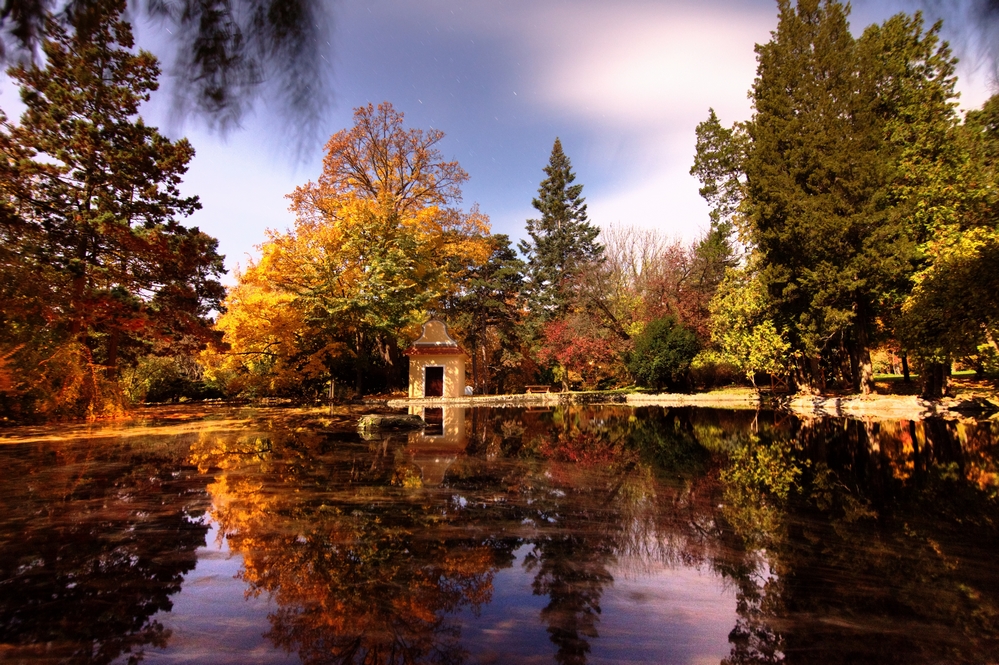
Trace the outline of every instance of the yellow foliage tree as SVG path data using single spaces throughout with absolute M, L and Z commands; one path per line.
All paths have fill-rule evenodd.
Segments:
M 444 161 L 437 147 L 444 134 L 438 130 L 404 129 L 403 115 L 386 103 L 355 109 L 355 127 L 337 132 L 328 143 L 321 178 L 297 188 L 289 197 L 297 217 L 294 227 L 286 232 L 271 232 L 262 247 L 262 258 L 239 277 L 239 284 L 231 290 L 218 325 L 230 350 L 208 358 L 209 373 L 237 391 L 251 386 L 269 392 L 283 392 L 305 380 L 351 373 L 357 390 L 362 391 L 376 366 L 384 369 L 390 385 L 401 379 L 401 349 L 413 336 L 429 310 L 459 287 L 463 273 L 489 259 L 488 219 L 474 207 L 467 213 L 449 205 L 460 201 L 460 184 L 469 177 L 456 162 Z

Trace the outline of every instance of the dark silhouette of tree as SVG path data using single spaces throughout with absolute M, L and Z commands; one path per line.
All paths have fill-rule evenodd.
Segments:
M 132 28 L 121 17 L 124 1 L 101 3 L 103 15 L 69 33 L 51 16 L 45 24 L 44 65 L 24 64 L 10 70 L 27 108 L 17 124 L 2 122 L 0 134 L 4 198 L 0 234 L 9 253 L 3 259 L 5 286 L 24 311 L 6 310 L 0 318 L 7 353 L 18 347 L 22 366 L 33 371 L 56 356 L 27 357 L 47 344 L 56 350 L 78 346 L 85 362 L 103 365 L 113 380 L 119 366 L 157 345 L 192 350 L 212 338 L 209 316 L 220 304 L 225 291 L 216 278 L 224 271 L 216 239 L 176 221 L 200 208 L 197 197 L 181 197 L 179 184 L 195 151 L 186 140 L 170 141 L 138 116 L 139 106 L 157 86 L 159 70 L 155 58 L 146 51 L 133 52 Z M 30 388 L 54 384 L 43 377 L 35 377 Z M 52 364 L 66 365 L 66 357 Z
M 323 113 L 331 100 L 327 69 L 332 58 L 321 57 L 330 48 L 331 22 L 326 1 L 318 0 L 140 0 L 129 3 L 128 9 L 132 15 L 146 14 L 170 30 L 173 52 L 168 68 L 174 79 L 174 109 L 182 114 L 194 114 L 205 119 L 210 126 L 224 131 L 237 126 L 242 118 L 261 98 L 276 105 L 289 128 L 294 127 L 301 142 L 314 137 Z M 52 0 L 5 0 L 0 7 L 0 61 L 32 59 L 38 52 L 47 30 L 46 21 L 50 13 L 63 30 L 90 32 L 114 0 L 70 0 L 65 4 Z
M 203 479 L 161 444 L 139 439 L 134 447 L 117 442 L 101 446 L 88 439 L 50 444 L 30 444 L 3 448 L 0 458 L 7 472 L 0 481 L 0 510 L 4 516 L 0 540 L 0 641 L 4 646 L 4 660 L 98 664 L 141 661 L 145 646 L 164 647 L 171 633 L 154 616 L 172 609 L 171 596 L 180 590 L 185 574 L 195 568 L 198 547 L 204 546 L 208 525 L 200 520 L 208 504 Z

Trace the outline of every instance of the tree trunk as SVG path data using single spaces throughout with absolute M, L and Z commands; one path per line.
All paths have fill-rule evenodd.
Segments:
M 473 344 L 472 347 L 471 357 L 472 361 L 472 383 L 476 390 L 476 391 L 480 391 L 480 379 L 478 357 L 478 353 L 476 348 L 477 344 Z
M 931 362 L 926 362 L 921 369 L 922 383 L 922 391 L 921 396 L 927 399 L 939 399 L 946 395 L 949 372 L 949 367 L 947 363 Z
M 483 317 L 480 330 L 481 340 L 482 361 L 481 365 L 482 371 L 482 394 L 490 394 L 490 370 L 488 360 L 488 319 Z
M 799 359 L 795 364 L 794 373 L 794 379 L 796 388 L 796 392 L 803 394 L 812 394 L 815 392 L 811 377 L 804 360 Z M 808 361 L 810 366 L 813 361 Z
M 907 354 L 903 351 L 901 354 L 901 362 L 903 375 L 903 379 L 906 384 L 911 382 L 910 370 L 907 358 Z
M 365 344 L 364 334 L 358 334 L 355 338 L 355 373 L 355 391 L 358 396 L 363 395 L 364 379 L 367 368 L 367 355 L 364 350 Z
M 824 392 L 825 384 L 820 356 L 814 356 L 809 359 L 809 387 L 812 394 Z
M 853 372 L 853 378 L 854 390 L 863 395 L 869 395 L 874 391 L 873 368 L 870 352 L 866 316 L 862 313 L 858 313 L 851 340 L 850 350 L 851 354 L 851 368 Z
M 107 369 L 107 374 L 109 378 L 117 378 L 117 361 L 120 336 L 120 330 L 116 328 L 111 331 L 108 350 Z
M 70 333 L 75 339 L 83 330 L 83 302 L 87 281 L 87 255 L 89 251 L 89 238 L 84 231 L 76 249 L 76 257 L 79 262 L 80 272 L 73 280 L 72 285 Z
M 487 349 L 485 343 L 482 344 L 482 361 L 483 381 L 482 394 L 490 394 L 490 386 Z
M 854 363 L 854 356 L 851 351 L 851 347 L 848 342 L 848 337 L 845 332 L 841 332 L 839 336 L 840 342 L 838 360 L 834 366 L 836 373 L 836 380 L 838 384 L 842 386 L 853 385 L 853 378 L 856 374 Z
M 849 358 L 850 374 L 850 384 L 854 393 L 861 393 L 861 379 L 860 362 L 858 350 L 858 346 L 852 337 L 846 350 Z
M 404 367 L 405 363 L 402 362 L 402 355 L 398 346 L 394 340 L 386 339 L 385 335 L 379 334 L 376 338 L 376 342 L 379 355 L 388 367 L 387 375 L 388 377 L 388 389 L 394 389 L 404 387 L 408 382 L 408 366 Z

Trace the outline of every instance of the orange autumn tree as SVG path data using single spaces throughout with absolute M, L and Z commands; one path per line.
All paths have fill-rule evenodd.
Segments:
M 325 380 L 332 376 L 353 380 L 356 391 L 400 384 L 404 373 L 401 352 L 433 306 L 459 289 L 464 273 L 488 259 L 488 219 L 474 207 L 470 212 L 460 211 L 461 185 L 469 177 L 456 161 L 445 161 L 438 147 L 445 134 L 439 130 L 405 129 L 402 115 L 387 102 L 355 109 L 355 126 L 335 133 L 327 144 L 322 173 L 318 179 L 297 188 L 289 197 L 297 217 L 294 227 L 286 232 L 270 232 L 260 260 L 250 266 L 230 293 L 218 326 L 231 348 L 209 359 L 210 373 L 235 388 L 279 393 L 301 384 L 303 379 Z

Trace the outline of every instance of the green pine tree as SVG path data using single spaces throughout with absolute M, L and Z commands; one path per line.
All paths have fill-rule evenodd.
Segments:
M 223 270 L 216 239 L 176 221 L 201 207 L 196 197 L 182 197 L 178 189 L 194 151 L 186 140 L 172 142 L 138 117 L 139 107 L 157 87 L 159 69 L 154 55 L 135 50 L 130 25 L 121 19 L 124 0 L 101 4 L 101 17 L 70 34 L 52 17 L 45 23 L 44 65 L 20 65 L 9 70 L 27 108 L 18 123 L 0 122 L 0 159 L 4 181 L 0 232 L 5 244 L 15 248 L 16 264 L 5 260 L 4 279 L 18 279 L 4 284 L 4 291 L 15 292 L 30 278 L 41 295 L 14 300 L 31 304 L 31 311 L 6 310 L 0 322 L 16 345 L 12 361 L 49 369 L 65 361 L 48 362 L 70 347 L 83 362 L 104 367 L 112 381 L 119 365 L 151 351 L 163 352 L 192 351 L 211 337 L 209 314 L 219 307 L 225 291 L 216 278 Z M 45 391 L 46 379 L 40 376 L 18 394 Z M 51 390 L 64 395 L 73 392 L 64 385 L 50 385 Z
M 747 127 L 749 142 L 743 163 L 746 179 L 744 207 L 749 245 L 759 254 L 760 276 L 768 293 L 778 329 L 789 331 L 791 346 L 803 358 L 797 369 L 799 387 L 822 388 L 824 375 L 841 373 L 865 394 L 873 388 L 870 351 L 882 324 L 896 308 L 916 266 L 916 245 L 925 227 L 912 212 L 920 187 L 902 166 L 922 159 L 918 151 L 934 152 L 939 136 L 934 124 L 952 122 L 953 62 L 945 45 L 938 45 L 936 28 L 923 33 L 921 19 L 898 15 L 855 40 L 848 29 L 848 8 L 832 0 L 800 0 L 795 7 L 782 0 L 778 27 L 771 42 L 758 47 L 758 75 L 752 91 L 756 114 Z
M 521 334 L 522 312 L 520 306 L 524 265 L 505 234 L 494 234 L 489 237 L 491 249 L 487 262 L 471 267 L 467 272 L 461 292 L 453 303 L 448 303 L 450 317 L 464 333 L 463 337 L 472 358 L 472 373 L 476 392 L 486 394 L 504 387 L 504 378 L 519 364 L 522 339 Z
M 738 227 L 738 211 L 745 194 L 745 176 L 743 168 L 748 139 L 744 124 L 738 122 L 731 130 L 722 125 L 712 107 L 708 118 L 696 127 L 696 149 L 695 160 L 689 172 L 702 183 L 699 193 L 710 206 L 711 235 L 723 234 L 727 239 Z
M 573 281 L 586 264 L 601 260 L 603 248 L 596 240 L 600 230 L 589 223 L 581 184 L 573 184 L 575 180 L 570 161 L 563 151 L 561 141 L 556 137 L 548 165 L 543 169 L 547 177 L 541 183 L 538 196 L 531 203 L 541 215 L 540 219 L 527 219 L 527 230 L 530 240 L 521 241 L 518 246 L 527 263 L 527 293 L 532 316 L 542 321 L 561 317 L 568 312 L 573 301 Z

